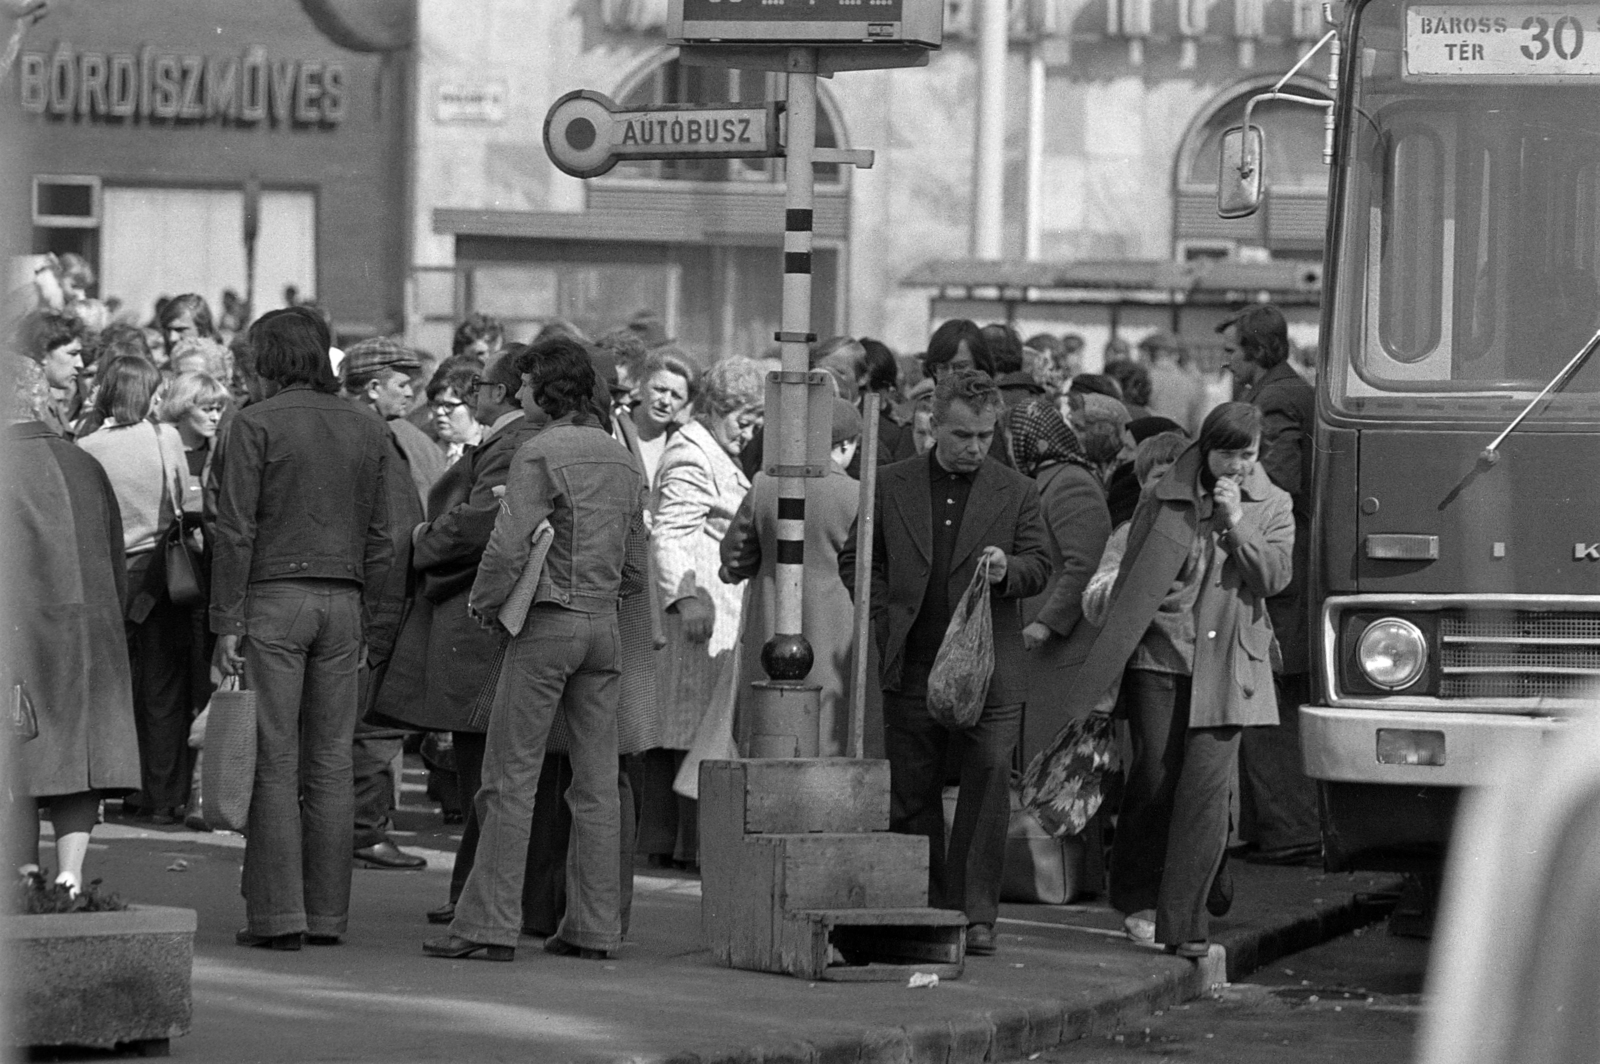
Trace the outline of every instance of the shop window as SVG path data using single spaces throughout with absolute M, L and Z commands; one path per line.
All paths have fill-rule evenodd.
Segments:
M 219 309 L 224 288 L 245 294 L 244 199 L 242 190 L 188 189 L 112 186 L 104 187 L 100 276 L 102 297 L 116 297 L 143 321 L 153 314 L 157 298 L 195 291 Z M 311 192 L 268 190 L 261 194 L 255 269 L 255 311 L 281 307 L 286 288 L 294 287 L 301 300 L 316 296 L 316 202 Z
M 781 75 L 759 71 L 690 66 L 673 59 L 656 66 L 623 95 L 621 106 L 628 108 L 646 108 L 675 104 L 761 103 L 782 98 L 785 80 Z M 782 159 L 693 159 L 629 162 L 619 164 L 612 173 L 616 176 L 671 181 L 720 182 L 778 182 L 784 180 Z M 819 87 L 817 122 L 817 146 L 839 147 L 836 127 Z M 839 185 L 843 180 L 839 164 L 817 164 L 814 177 L 818 186 Z

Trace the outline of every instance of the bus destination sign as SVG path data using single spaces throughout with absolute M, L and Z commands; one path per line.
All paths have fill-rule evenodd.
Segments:
M 1407 10 L 1405 60 L 1407 78 L 1467 82 L 1499 82 L 1512 79 L 1541 82 L 1600 77 L 1600 5 L 1447 4 L 1410 6 Z
M 684 43 L 795 44 L 845 44 L 880 43 L 914 44 L 937 48 L 942 40 L 944 0 L 669 0 L 668 36 Z

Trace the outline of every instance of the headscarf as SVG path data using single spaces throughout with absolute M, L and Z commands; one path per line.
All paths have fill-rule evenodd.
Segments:
M 1012 408 L 1008 416 L 1008 432 L 1016 469 L 1031 478 L 1047 465 L 1063 462 L 1076 464 L 1089 471 L 1094 472 L 1076 436 L 1062 419 L 1053 402 L 1041 398 L 1024 401 Z

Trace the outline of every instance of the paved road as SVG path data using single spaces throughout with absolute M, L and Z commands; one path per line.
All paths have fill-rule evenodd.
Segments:
M 1089 1038 L 1028 1059 L 1036 1064 L 1131 1064 L 1150 1059 L 1179 1059 L 1199 1064 L 1409 1064 L 1421 1015 L 1421 994 L 1428 950 L 1426 941 L 1390 936 L 1382 922 L 1278 962 L 1210 996 L 1160 1012 L 1142 1022 L 1107 1035 Z

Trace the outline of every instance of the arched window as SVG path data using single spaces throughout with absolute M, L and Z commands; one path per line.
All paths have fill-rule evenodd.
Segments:
M 651 69 L 630 87 L 619 103 L 626 108 L 647 108 L 673 104 L 759 103 L 783 98 L 785 79 L 780 75 L 759 71 L 692 66 L 671 59 Z M 783 159 L 695 159 L 627 162 L 619 164 L 611 174 L 621 178 L 706 182 L 775 182 L 783 180 Z M 839 147 L 835 123 L 820 90 L 816 122 L 818 147 Z M 843 180 L 838 164 L 820 164 L 815 167 L 815 182 L 820 186 L 839 185 Z
M 1324 141 L 1324 111 L 1319 108 L 1281 101 L 1265 101 L 1252 111 L 1252 121 L 1264 130 L 1266 145 L 1265 162 L 1266 204 L 1254 217 L 1229 220 L 1217 218 L 1216 205 L 1220 141 L 1225 129 L 1241 124 L 1247 99 L 1270 86 L 1270 79 L 1258 79 L 1229 90 L 1201 112 L 1183 142 L 1178 161 L 1174 237 L 1176 257 L 1183 259 L 1265 256 L 1275 259 L 1320 259 L 1326 224 L 1328 169 L 1321 160 Z M 1296 82 L 1287 87 L 1298 94 L 1326 99 L 1326 91 L 1315 82 Z

